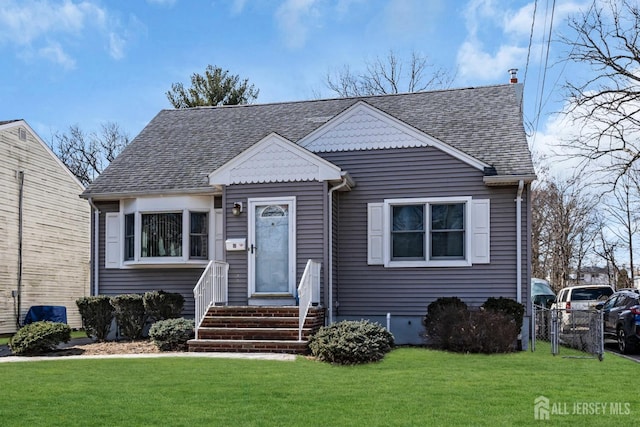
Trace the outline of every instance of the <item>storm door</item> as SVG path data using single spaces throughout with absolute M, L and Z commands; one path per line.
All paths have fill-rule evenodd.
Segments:
M 295 198 L 261 198 L 248 200 L 249 242 L 249 297 L 266 296 L 293 296 L 295 287 Z

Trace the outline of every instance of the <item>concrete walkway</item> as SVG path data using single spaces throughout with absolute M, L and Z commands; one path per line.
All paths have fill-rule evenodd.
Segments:
M 14 356 L 7 345 L 0 345 L 0 363 L 15 362 L 30 362 L 41 361 L 64 360 L 99 359 L 127 359 L 158 358 L 173 357 L 196 358 L 237 359 L 271 360 L 282 361 L 294 361 L 297 356 L 290 354 L 255 353 L 199 352 L 173 352 L 126 354 L 96 355 L 75 355 L 63 356 L 54 354 L 38 356 Z M 89 338 L 75 338 L 66 343 L 60 344 L 58 348 L 63 349 L 94 342 Z

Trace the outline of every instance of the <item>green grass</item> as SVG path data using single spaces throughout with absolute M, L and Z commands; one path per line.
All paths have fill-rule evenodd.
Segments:
M 630 415 L 551 415 L 552 425 L 632 425 L 640 412 L 640 396 L 633 386 L 638 364 L 608 353 L 602 363 L 596 359 L 572 359 L 549 355 L 549 347 L 538 342 L 538 351 L 499 355 L 462 355 L 416 348 L 395 349 L 380 363 L 347 367 L 330 365 L 302 358 L 293 362 L 197 358 L 67 360 L 0 364 L 1 391 L 0 422 L 3 426 L 32 425 L 65 426 L 85 425 L 186 426 L 212 425 L 221 426 L 307 426 L 534 425 L 543 423 L 534 419 L 534 398 L 543 395 L 559 405 L 566 404 L 571 413 L 574 404 L 597 402 L 621 402 L 630 404 Z M 562 349 L 562 355 L 580 355 L 575 351 Z

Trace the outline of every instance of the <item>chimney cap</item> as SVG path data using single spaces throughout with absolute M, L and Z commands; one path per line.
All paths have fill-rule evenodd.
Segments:
M 509 69 L 508 71 L 510 75 L 510 82 L 511 84 L 515 84 L 519 82 L 518 81 L 517 75 L 518 69 L 516 68 L 511 68 L 513 69 Z

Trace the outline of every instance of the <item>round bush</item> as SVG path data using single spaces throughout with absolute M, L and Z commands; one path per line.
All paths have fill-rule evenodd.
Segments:
M 182 318 L 174 318 L 159 321 L 154 323 L 149 330 L 149 336 L 161 351 L 180 351 L 186 349 L 188 340 L 194 337 L 194 321 Z
M 456 347 L 463 324 L 467 324 L 469 321 L 470 314 L 466 304 L 457 297 L 441 297 L 428 305 L 427 309 L 427 313 L 423 320 L 425 328 L 425 339 L 427 343 L 437 348 L 448 350 Z
M 53 350 L 62 342 L 68 342 L 71 338 L 71 329 L 67 324 L 47 321 L 38 321 L 22 327 L 9 341 L 9 346 L 13 352 L 18 355 L 22 355 L 42 353 Z
M 393 335 L 385 328 L 376 323 L 366 320 L 358 321 L 341 321 L 325 327 L 320 328 L 316 334 L 312 336 L 309 342 L 309 347 L 313 355 L 321 361 L 344 365 L 358 364 L 379 361 L 391 350 L 394 344 Z
M 500 297 L 499 298 L 489 297 L 482 306 L 485 310 L 502 313 L 512 319 L 515 323 L 518 331 L 522 328 L 523 320 L 525 309 L 524 305 L 512 299 Z

